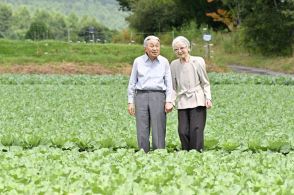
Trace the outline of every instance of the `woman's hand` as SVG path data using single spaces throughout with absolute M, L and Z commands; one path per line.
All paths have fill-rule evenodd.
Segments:
M 166 102 L 165 105 L 165 112 L 167 113 L 171 112 L 173 108 L 173 104 L 170 102 Z
M 212 101 L 208 99 L 206 101 L 206 108 L 209 109 L 212 107 Z

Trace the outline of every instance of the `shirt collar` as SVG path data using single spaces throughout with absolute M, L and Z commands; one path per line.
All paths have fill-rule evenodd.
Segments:
M 144 62 L 147 62 L 149 60 L 151 62 L 152 62 L 148 55 L 145 53 L 143 56 Z M 159 62 L 158 56 L 155 60 L 158 62 Z

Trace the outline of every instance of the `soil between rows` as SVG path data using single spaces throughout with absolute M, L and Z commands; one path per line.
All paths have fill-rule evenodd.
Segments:
M 99 64 L 95 64 L 81 65 L 73 63 L 62 63 L 60 64 L 47 64 L 39 65 L 35 64 L 25 65 L 20 65 L 0 66 L 0 74 L 8 73 L 15 74 L 74 74 L 78 74 L 101 75 L 114 75 L 118 74 L 123 75 L 127 75 L 127 76 L 131 74 L 132 65 L 125 65 L 120 67 L 112 68 L 108 68 L 105 66 Z M 207 71 L 210 72 L 229 72 L 229 71 L 241 73 L 254 74 L 266 75 L 279 76 L 294 76 L 293 74 L 288 74 L 279 72 L 275 72 L 267 69 L 263 69 L 236 65 L 230 65 L 227 67 L 221 67 L 213 65 L 207 65 Z

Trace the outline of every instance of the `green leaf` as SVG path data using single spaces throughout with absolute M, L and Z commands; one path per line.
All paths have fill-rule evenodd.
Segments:
M 5 134 L 7 135 L 3 135 L 1 138 L 1 144 L 4 146 L 12 146 L 14 142 L 14 138 L 12 134 Z

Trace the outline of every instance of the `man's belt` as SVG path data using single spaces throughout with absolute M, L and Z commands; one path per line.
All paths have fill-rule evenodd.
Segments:
M 165 90 L 141 90 L 137 89 L 136 92 L 137 93 L 149 93 L 158 92 L 165 93 Z

